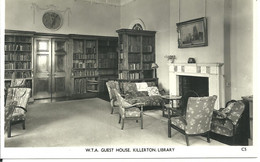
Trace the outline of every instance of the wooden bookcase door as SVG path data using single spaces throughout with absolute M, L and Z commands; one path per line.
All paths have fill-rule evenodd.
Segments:
M 37 99 L 49 98 L 51 99 L 55 97 L 61 97 L 66 96 L 66 76 L 67 70 L 66 66 L 67 54 L 67 43 L 66 39 L 39 38 L 35 38 L 34 67 L 35 67 L 34 76 L 34 98 Z

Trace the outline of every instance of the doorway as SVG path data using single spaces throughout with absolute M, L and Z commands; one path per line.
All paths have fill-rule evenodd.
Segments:
M 34 39 L 34 67 L 34 99 L 47 99 L 51 100 L 55 98 L 59 98 L 67 96 L 67 89 L 66 80 L 68 80 L 68 68 L 66 67 L 67 61 L 68 47 L 68 43 L 67 39 L 63 38 L 49 38 L 39 37 Z

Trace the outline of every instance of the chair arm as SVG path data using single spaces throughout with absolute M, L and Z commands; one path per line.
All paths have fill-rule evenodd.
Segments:
M 143 107 L 144 105 L 144 103 L 135 103 L 135 104 L 128 106 L 124 107 L 122 107 L 126 109 L 134 107 Z
M 163 107 L 167 109 L 168 119 L 170 119 L 172 117 L 171 114 L 174 114 L 174 117 L 178 116 L 182 116 L 182 114 L 181 114 L 176 110 L 174 109 L 176 108 L 166 107 L 167 106 Z
M 24 110 L 26 113 L 27 111 L 24 107 L 20 106 L 17 106 L 16 104 L 15 108 L 20 108 Z

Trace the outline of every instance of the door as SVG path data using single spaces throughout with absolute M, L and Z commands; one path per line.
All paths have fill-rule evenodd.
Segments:
M 66 39 L 39 38 L 35 38 L 34 61 L 34 69 L 35 67 L 34 76 L 35 81 L 34 86 L 34 99 L 51 99 L 54 97 L 61 97 L 66 96 L 66 74 L 67 70 L 66 66 L 67 54 L 67 43 Z

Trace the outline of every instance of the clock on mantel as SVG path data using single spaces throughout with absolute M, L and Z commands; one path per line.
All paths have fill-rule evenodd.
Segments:
M 48 11 L 44 13 L 42 17 L 42 21 L 45 27 L 52 30 L 58 30 L 62 25 L 62 20 L 63 22 L 62 16 L 58 13 L 54 11 Z

